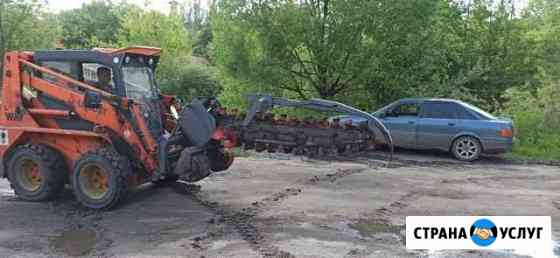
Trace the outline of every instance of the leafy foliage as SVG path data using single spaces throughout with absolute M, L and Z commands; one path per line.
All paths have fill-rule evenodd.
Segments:
M 9 0 L 2 0 L 0 3 L 0 55 L 3 57 L 6 50 L 27 50 L 53 48 L 57 42 L 61 31 L 58 29 L 55 17 L 51 14 L 46 12 L 42 2 L 34 0 L 21 0 L 17 1 Z
M 518 129 L 516 146 L 514 153 L 521 156 L 535 158 L 560 159 L 560 102 L 560 69 L 557 64 L 560 59 L 560 2 L 548 0 L 536 0 L 531 2 L 524 14 L 524 22 L 527 29 L 525 36 L 532 44 L 532 57 L 535 61 L 535 66 L 539 71 L 537 78 L 541 87 L 531 91 L 525 89 L 508 92 L 510 100 L 506 105 L 505 111 L 514 117 L 516 128 Z
M 111 1 L 101 0 L 97 0 L 86 4 L 83 4 L 81 8 L 60 12 L 59 17 L 62 29 L 63 38 L 63 42 L 66 48 L 88 48 L 110 46 L 116 44 L 118 37 L 118 32 L 121 28 L 120 15 L 130 6 L 123 4 L 116 6 Z
M 191 45 L 190 36 L 185 28 L 181 17 L 177 16 L 168 16 L 156 11 L 146 11 L 139 8 L 131 7 L 122 18 L 121 24 L 122 28 L 118 33 L 119 37 L 118 41 L 120 46 L 141 45 L 145 45 L 157 47 L 164 49 L 164 57 L 173 57 L 190 56 L 191 50 Z
M 213 17 L 214 47 L 213 58 L 223 74 L 232 82 L 238 80 L 253 83 L 258 90 L 266 86 L 284 94 L 301 98 L 318 97 L 336 99 L 357 103 L 362 108 L 371 109 L 405 96 L 429 96 L 465 98 L 492 109 L 501 105 L 504 101 L 502 94 L 506 89 L 517 86 L 533 86 L 536 71 L 525 51 L 529 46 L 523 35 L 522 28 L 515 18 L 513 5 L 501 1 L 495 8 L 490 1 L 478 0 L 465 6 L 446 0 L 430 0 L 410 1 L 404 0 L 348 1 L 326 0 L 278 1 L 232 1 L 220 1 L 217 14 Z
M 414 0 L 214 0 L 208 11 L 196 0 L 180 6 L 169 15 L 143 9 L 135 5 L 107 0 L 95 0 L 76 9 L 54 14 L 45 11 L 43 0 L 0 0 L 0 51 L 10 50 L 52 48 L 61 41 L 68 48 L 114 47 L 136 45 L 148 45 L 164 48 L 157 74 L 162 91 L 188 99 L 197 96 L 219 94 L 223 103 L 232 107 L 245 107 L 246 95 L 264 93 L 293 98 L 319 97 L 338 100 L 370 111 L 402 97 L 449 97 L 468 101 L 494 112 L 501 112 L 514 119 L 517 130 L 515 154 L 533 157 L 559 158 L 560 104 L 560 2 L 556 0 L 528 0 L 528 6 L 521 11 L 514 0 Z
M 210 58 L 209 53 L 210 49 L 210 45 L 212 41 L 212 32 L 210 20 L 210 11 L 202 7 L 201 0 L 194 0 L 189 3 L 191 4 L 185 9 L 184 18 L 185 16 L 185 25 L 187 29 L 192 36 L 193 40 L 193 55 L 195 56 L 202 57 L 208 59 Z M 212 6 L 208 9 L 212 10 Z
M 163 78 L 159 81 L 162 85 L 162 92 L 169 94 L 176 95 L 184 100 L 191 101 L 194 97 L 209 96 L 215 96 L 219 94 L 221 90 L 221 84 L 217 78 L 216 69 L 208 65 L 192 63 L 189 64 L 178 66 L 175 72 L 175 76 Z
M 131 8 L 125 15 L 122 20 L 122 29 L 120 32 L 119 45 L 123 46 L 138 45 L 145 45 L 159 47 L 163 49 L 163 53 L 161 59 L 156 75 L 162 89 L 165 93 L 177 95 L 184 98 L 189 99 L 195 96 L 202 96 L 215 95 L 219 93 L 221 87 L 217 79 L 213 68 L 206 65 L 204 61 L 192 62 L 193 58 L 191 57 L 192 47 L 192 41 L 190 33 L 186 29 L 184 21 L 180 15 L 167 15 L 154 11 L 147 11 L 137 8 Z
M 505 112 L 511 116 L 515 120 L 516 138 L 514 153 L 521 156 L 533 158 L 548 159 L 560 159 L 560 122 L 560 112 L 556 109 L 551 109 L 549 100 L 551 96 L 558 98 L 560 97 L 558 84 L 550 84 L 538 90 L 537 95 L 532 95 L 529 91 L 511 90 L 507 93 L 511 100 L 506 105 Z

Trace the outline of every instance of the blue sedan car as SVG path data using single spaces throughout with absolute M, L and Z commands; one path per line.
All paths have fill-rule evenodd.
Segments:
M 470 104 L 461 101 L 448 99 L 402 99 L 376 111 L 373 115 L 381 119 L 392 135 L 394 145 L 399 147 L 415 149 L 437 149 L 450 152 L 456 158 L 463 161 L 472 161 L 478 159 L 482 153 L 503 153 L 511 150 L 513 138 L 513 124 L 511 120 L 497 118 L 490 114 Z M 345 116 L 339 116 L 340 121 L 346 123 L 348 119 L 352 119 L 352 123 L 358 124 L 365 121 L 359 117 Z

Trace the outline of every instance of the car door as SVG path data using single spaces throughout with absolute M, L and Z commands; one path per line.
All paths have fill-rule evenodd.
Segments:
M 383 122 L 390 132 L 393 140 L 393 145 L 401 147 L 415 147 L 416 129 L 416 124 L 418 117 L 420 108 L 419 107 L 419 103 L 415 102 L 406 102 L 404 103 L 400 103 L 396 105 L 387 111 L 385 117 L 383 118 Z
M 437 149 L 448 150 L 451 143 L 454 138 L 461 130 L 459 125 L 457 104 L 452 102 L 436 101 L 427 101 L 422 104 L 420 112 L 420 116 L 417 123 L 417 128 L 416 141 L 419 148 L 433 148 Z

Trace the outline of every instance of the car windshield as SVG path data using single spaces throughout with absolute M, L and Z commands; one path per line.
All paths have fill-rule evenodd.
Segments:
M 384 115 L 386 111 L 391 107 L 395 105 L 395 101 L 394 103 L 389 104 L 376 111 L 372 113 L 373 116 L 378 117 L 382 117 L 383 113 Z
M 141 66 L 123 66 L 123 76 L 125 84 L 126 92 L 127 97 L 139 101 L 143 100 L 147 98 L 154 98 L 157 96 L 155 83 L 154 78 L 152 71 L 149 67 Z
M 493 120 L 497 119 L 496 117 L 489 113 L 473 105 L 463 102 L 460 103 L 466 107 L 466 108 L 470 109 L 475 112 L 482 116 L 483 117 L 489 120 Z

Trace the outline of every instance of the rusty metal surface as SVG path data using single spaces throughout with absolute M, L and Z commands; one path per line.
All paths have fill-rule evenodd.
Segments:
M 342 154 L 349 154 L 369 150 L 376 150 L 376 138 L 382 136 L 392 152 L 392 139 L 389 131 L 378 119 L 365 112 L 338 102 L 319 99 L 315 99 L 304 101 L 299 101 L 266 96 L 254 96 L 250 98 L 252 104 L 246 115 L 235 109 L 218 108 L 214 111 L 220 119 L 220 123 L 229 130 L 230 137 L 235 139 L 236 146 L 242 146 L 246 149 L 253 149 L 258 152 L 266 151 L 271 152 L 281 152 L 314 157 L 336 156 Z M 367 119 L 368 123 L 361 126 L 356 126 L 349 123 L 343 124 L 337 118 L 330 122 L 325 118 L 316 119 L 311 117 L 300 119 L 282 114 L 278 115 L 270 111 L 276 107 L 288 107 L 309 109 L 322 112 L 334 112 L 355 115 Z M 381 132 L 380 136 L 376 132 Z

